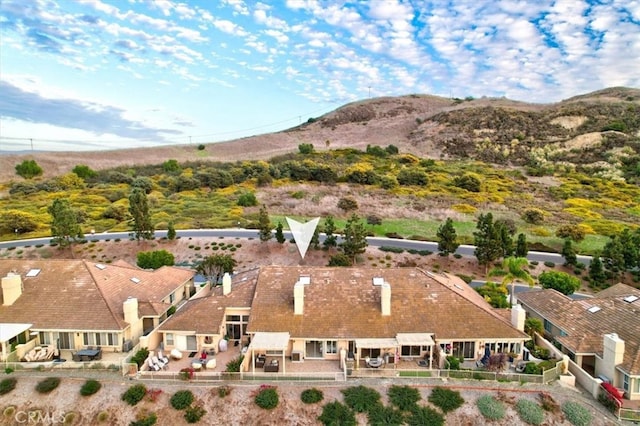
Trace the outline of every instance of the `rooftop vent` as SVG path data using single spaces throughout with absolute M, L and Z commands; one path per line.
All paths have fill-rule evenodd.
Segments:
M 101 270 L 102 270 L 106 269 L 106 265 L 102 264 L 95 264 L 95 267 Z
M 301 275 L 299 278 L 299 282 L 304 285 L 309 285 L 310 283 L 310 276 L 306 275 Z
M 598 306 L 593 306 L 587 309 L 587 311 L 591 313 L 595 313 L 601 310 L 602 309 Z
M 373 277 L 373 285 L 376 286 L 380 286 L 384 284 L 384 278 L 380 277 Z
M 625 297 L 623 300 L 628 303 L 630 303 L 634 302 L 639 299 L 640 299 L 639 297 L 634 295 L 632 295 Z
M 36 277 L 41 271 L 41 269 L 32 269 L 27 272 L 26 277 Z
M 129 279 L 131 280 L 129 281 L 133 281 L 131 282 L 138 284 L 136 283 L 140 283 L 141 280 L 139 278 L 133 277 Z

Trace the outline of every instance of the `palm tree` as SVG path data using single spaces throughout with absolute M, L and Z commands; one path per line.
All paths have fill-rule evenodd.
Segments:
M 515 281 L 527 282 L 531 288 L 535 284 L 535 280 L 530 276 L 529 272 L 525 269 L 529 264 L 528 260 L 523 257 L 508 257 L 503 260 L 501 268 L 497 268 L 493 269 L 489 272 L 489 276 L 494 276 L 499 275 L 503 276 L 501 284 L 505 286 L 511 285 L 510 301 L 512 306 L 515 298 Z

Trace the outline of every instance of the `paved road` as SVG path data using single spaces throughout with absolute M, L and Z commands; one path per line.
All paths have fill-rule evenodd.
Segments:
M 177 235 L 183 237 L 217 237 L 240 238 L 258 238 L 258 230 L 238 229 L 233 228 L 231 229 L 211 229 L 181 230 L 177 231 Z M 379 237 L 368 237 L 367 239 L 369 246 L 392 246 L 406 249 L 427 250 L 437 253 L 437 242 L 432 242 L 398 239 L 394 239 Z M 564 263 L 564 259 L 560 254 L 543 252 L 530 251 L 527 257 L 529 261 L 548 262 L 552 262 L 558 264 Z M 4 242 L 0 242 L 0 248 L 33 246 L 40 244 L 46 245 L 50 243 L 51 238 L 37 238 L 39 239 L 17 240 Z M 109 233 L 86 234 L 85 238 L 89 240 L 100 240 L 120 238 L 125 239 L 129 239 L 129 232 L 115 232 Z M 466 257 L 474 257 L 475 246 L 467 245 L 462 245 L 457 249 L 456 253 Z M 578 261 L 583 263 L 588 266 L 592 257 L 586 256 L 578 256 Z M 166 231 L 155 231 L 156 238 L 162 237 L 166 237 Z M 291 239 L 292 235 L 288 230 L 283 233 L 287 239 Z M 325 236 L 321 235 L 319 239 L 323 240 Z
M 531 287 L 525 284 L 515 284 L 515 294 L 541 289 L 540 286 Z M 580 300 L 590 298 L 594 296 L 586 294 L 579 293 L 575 293 L 568 296 L 574 300 Z M 485 281 L 475 280 L 470 282 L 470 286 L 474 288 L 480 287 L 486 283 Z M 510 295 L 511 290 L 511 286 L 507 286 L 507 289 Z

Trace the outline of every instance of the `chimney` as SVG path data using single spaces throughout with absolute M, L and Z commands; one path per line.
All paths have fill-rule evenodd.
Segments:
M 222 281 L 223 295 L 228 295 L 231 291 L 231 278 L 228 272 L 223 275 Z
M 10 272 L 7 276 L 2 278 L 1 283 L 3 299 L 3 305 L 8 306 L 12 305 L 22 294 L 22 283 L 21 276 Z
M 135 324 L 139 321 L 138 304 L 138 300 L 132 297 L 128 297 L 123 304 L 124 318 L 125 322 L 126 322 L 133 326 Z
M 294 286 L 294 315 L 303 315 L 304 299 L 304 285 L 305 285 L 302 281 L 298 281 Z
M 519 303 L 511 308 L 511 323 L 513 327 L 520 331 L 524 331 L 525 322 L 526 316 L 526 312 Z
M 391 287 L 389 283 L 385 282 L 381 286 L 381 310 L 383 316 L 391 316 Z
M 601 368 L 598 368 L 598 362 L 596 362 L 596 374 L 606 376 L 614 386 L 621 387 L 619 381 L 619 374 L 616 373 L 616 367 L 623 362 L 625 347 L 625 343 L 616 333 L 604 334 L 602 364 Z

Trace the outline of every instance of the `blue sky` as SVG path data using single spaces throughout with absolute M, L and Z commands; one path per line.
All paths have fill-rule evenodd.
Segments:
M 289 0 L 268 2 L 235 0 L 170 1 L 160 0 L 1 0 L 0 11 L 0 150 L 35 149 L 68 150 L 91 150 L 141 146 L 214 142 L 289 128 L 354 100 L 416 93 L 458 97 L 505 96 L 512 99 L 536 102 L 551 102 L 611 86 L 640 87 L 640 0 L 583 1 L 505 0 L 400 1 L 396 0 L 338 1 Z

